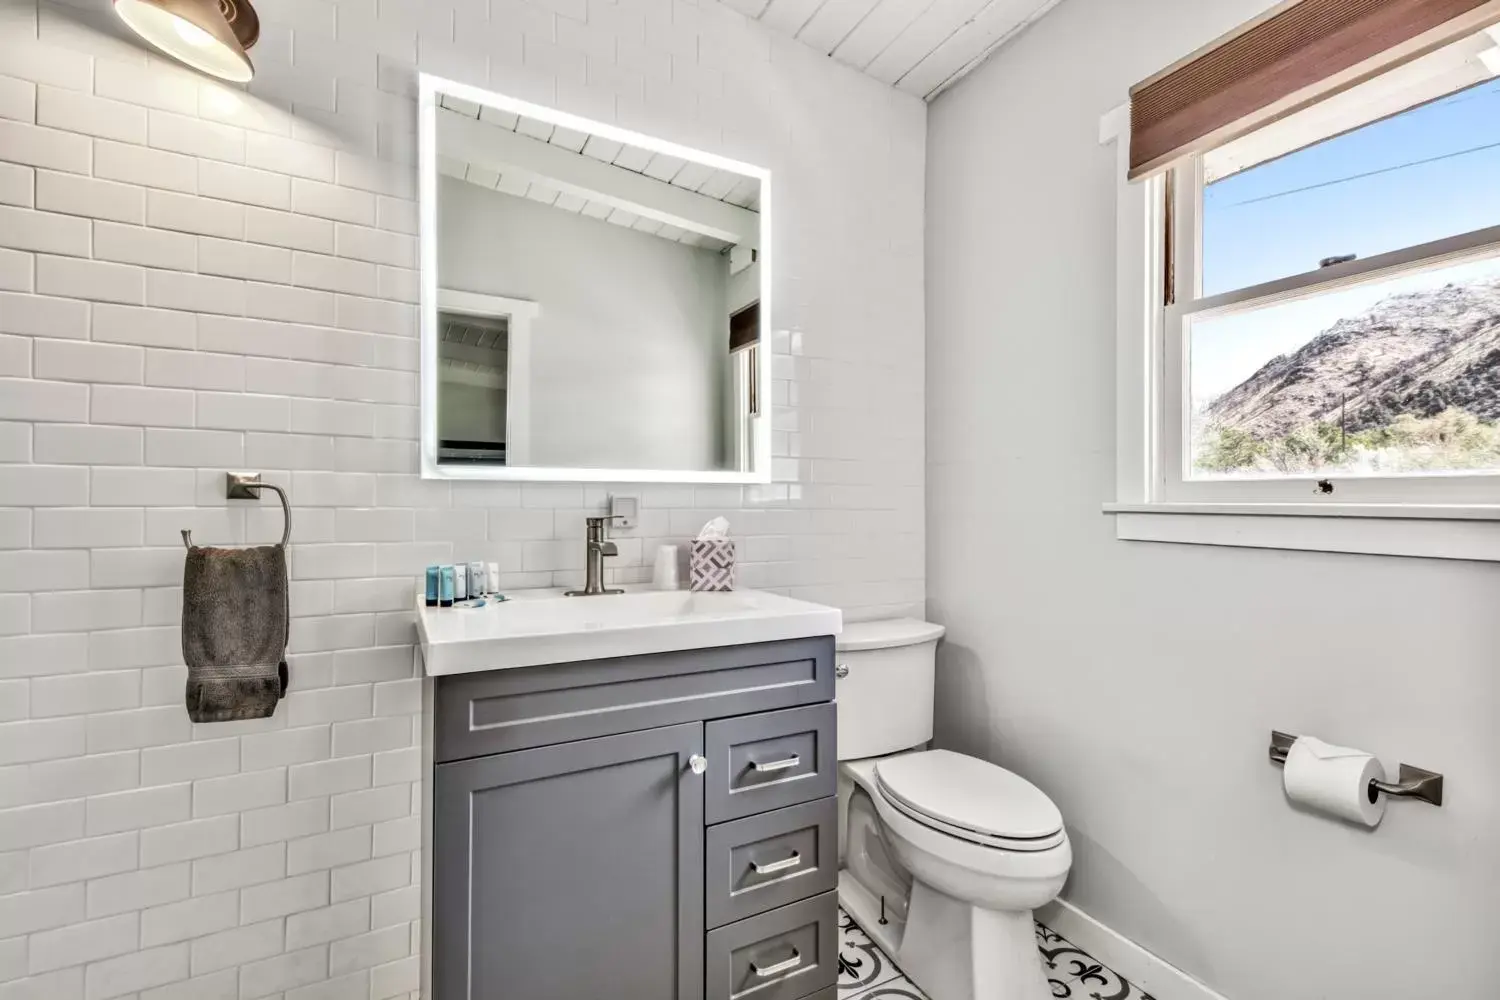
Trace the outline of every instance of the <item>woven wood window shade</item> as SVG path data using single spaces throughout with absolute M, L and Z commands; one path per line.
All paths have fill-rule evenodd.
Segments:
M 1131 89 L 1131 179 L 1158 172 L 1184 156 L 1217 146 L 1264 124 L 1472 32 L 1500 17 L 1500 4 L 1494 0 L 1296 0 L 1281 5 L 1196 54 Z

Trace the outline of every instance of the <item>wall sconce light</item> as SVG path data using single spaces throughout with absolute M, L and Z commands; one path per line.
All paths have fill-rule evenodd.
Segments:
M 259 19 L 249 0 L 114 0 L 114 11 L 131 29 L 156 48 L 200 71 L 230 82 L 249 82 L 255 70 L 245 51 L 254 45 L 259 35 Z

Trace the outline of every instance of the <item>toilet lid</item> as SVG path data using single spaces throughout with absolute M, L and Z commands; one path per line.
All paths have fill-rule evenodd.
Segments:
M 880 760 L 875 769 L 880 788 L 890 800 L 916 821 L 930 820 L 935 828 L 949 828 L 1008 841 L 1054 840 L 1064 827 L 1061 814 L 1049 798 L 1032 783 L 994 764 L 946 750 L 933 750 Z

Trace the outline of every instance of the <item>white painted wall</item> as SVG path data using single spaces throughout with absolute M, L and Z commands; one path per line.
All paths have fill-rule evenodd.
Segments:
M 1500 729 L 1493 720 L 1500 695 L 1500 579 L 1492 565 L 1118 542 L 1100 504 L 1114 496 L 1114 149 L 1097 146 L 1098 117 L 1124 100 L 1127 87 L 1267 7 L 1262 0 L 1068 0 L 929 109 L 928 350 L 929 614 L 951 629 L 941 651 L 938 731 L 949 745 L 999 761 L 1034 780 L 1058 802 L 1072 834 L 1076 862 L 1065 898 L 1234 999 L 1442 997 L 1490 1000 L 1500 973 L 1493 935 L 1500 924 Z M 1271 728 L 1313 733 L 1447 773 L 1450 799 L 1442 809 L 1396 802 L 1375 833 L 1294 812 L 1265 753 Z
M 439 177 L 438 270 L 443 288 L 535 301 L 539 311 L 530 324 L 530 448 L 527 465 L 556 467 L 709 470 L 723 468 L 725 449 L 722 409 L 728 354 L 728 258 L 716 253 L 443 176 Z
M 600 512 L 610 486 L 422 482 L 416 474 L 415 66 L 773 168 L 778 188 L 774 483 L 761 487 L 644 487 L 641 528 L 621 536 L 615 580 L 645 578 L 657 542 L 686 538 L 712 515 L 726 512 L 743 544 L 741 581 L 839 605 L 855 616 L 921 611 L 924 599 L 922 210 L 925 107 L 713 4 L 641 0 L 383 0 L 262 0 L 257 79 L 248 94 L 210 83 L 119 39 L 105 0 L 58 6 L 0 0 L 0 997 L 109 1000 L 380 998 L 405 995 L 416 986 L 414 857 L 420 777 L 413 728 L 420 706 L 412 655 L 414 582 L 426 564 L 469 557 L 500 561 L 507 589 L 580 581 L 584 514 Z M 205 543 L 274 539 L 281 530 L 277 505 L 225 504 L 222 471 L 247 467 L 289 488 L 297 516 L 292 563 L 291 694 L 270 721 L 193 727 L 184 716 L 180 648 L 181 527 Z

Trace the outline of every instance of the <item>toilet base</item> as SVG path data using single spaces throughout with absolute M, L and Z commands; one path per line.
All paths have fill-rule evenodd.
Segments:
M 1042 969 L 1032 912 L 990 910 L 963 903 L 916 882 L 912 885 L 908 922 L 879 924 L 879 902 L 846 872 L 840 872 L 839 901 L 876 945 L 890 955 L 898 967 L 933 1000 L 1047 1000 L 1053 995 Z

